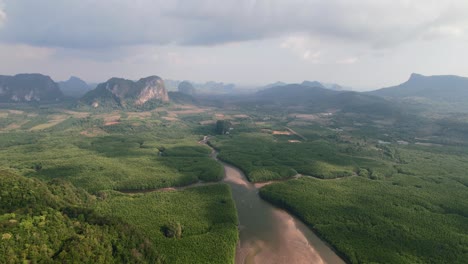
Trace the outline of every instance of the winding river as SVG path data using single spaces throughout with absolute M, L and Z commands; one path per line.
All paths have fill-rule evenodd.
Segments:
M 345 263 L 335 252 L 300 221 L 283 210 L 275 207 L 260 198 L 257 187 L 248 181 L 245 176 L 239 169 L 218 160 L 224 166 L 225 172 L 224 182 L 228 183 L 231 187 L 234 200 L 236 204 L 239 220 L 239 231 L 240 241 L 237 248 L 236 257 L 236 264 L 242 264 L 261 263 L 276 264 L 293 263 L 297 264 L 306 263 L 326 263 L 335 264 Z M 213 158 L 216 158 L 217 153 L 213 151 Z

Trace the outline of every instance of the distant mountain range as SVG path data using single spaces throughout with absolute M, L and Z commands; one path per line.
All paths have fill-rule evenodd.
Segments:
M 451 75 L 423 76 L 419 74 L 412 73 L 408 81 L 396 86 L 384 88 L 369 92 L 369 94 L 376 95 L 384 97 L 401 99 L 410 98 L 416 99 L 419 98 L 425 98 L 434 101 L 457 102 L 468 102 L 468 78 Z
M 255 94 L 255 98 L 258 100 L 270 101 L 276 103 L 301 103 L 325 99 L 336 93 L 321 86 L 310 86 L 299 84 L 288 84 L 283 86 L 276 86 L 259 91 Z
M 265 86 L 266 88 L 260 91 L 256 94 L 256 100 L 264 105 L 273 104 L 291 107 L 295 105 L 314 111 L 318 109 L 339 109 L 343 111 L 375 113 L 393 113 L 399 109 L 396 108 L 403 108 L 416 110 L 421 109 L 431 109 L 444 112 L 464 112 L 468 111 L 468 78 L 450 75 L 428 76 L 413 73 L 410 77 L 408 81 L 396 86 L 384 88 L 369 92 L 360 93 L 343 91 L 341 86 L 326 85 L 316 81 L 305 81 L 300 84 L 286 84 L 279 82 Z
M 190 82 L 191 85 L 195 88 L 198 93 L 205 94 L 228 94 L 232 93 L 236 91 L 236 85 L 234 84 L 226 84 L 222 82 L 218 82 L 210 81 L 209 82 L 203 83 Z M 186 81 L 170 80 L 165 80 L 167 90 L 170 91 L 178 91 L 179 85 L 184 82 L 188 82 Z
M 235 84 L 226 84 L 222 82 L 218 82 L 210 81 L 203 84 L 195 83 L 193 83 L 194 88 L 203 93 L 220 94 L 228 94 L 234 92 L 235 86 L 236 88 Z
M 63 94 L 58 85 L 48 76 L 40 74 L 18 74 L 14 76 L 8 76 L 0 75 L 0 102 L 4 103 L 21 102 L 54 102 L 59 101 L 63 98 Z
M 259 91 L 251 98 L 247 100 L 255 103 L 255 106 L 269 108 L 279 108 L 284 109 L 291 108 L 303 112 L 312 112 L 337 111 L 363 113 L 378 115 L 383 115 L 398 112 L 398 109 L 390 102 L 380 97 L 351 91 L 337 91 L 329 89 L 317 82 L 306 82 L 302 84 L 292 84 L 281 86 L 277 86 Z
M 346 88 L 337 84 L 333 83 L 323 83 L 316 81 L 309 81 L 305 80 L 299 85 L 310 87 L 316 87 L 321 88 L 338 91 L 351 90 L 351 88 L 347 87 Z M 290 85 L 290 84 L 283 82 L 280 81 L 273 83 L 265 86 L 260 89 L 262 90 L 275 87 L 282 86 Z
M 289 84 L 284 82 L 278 81 L 277 82 L 265 85 L 265 86 L 261 88 L 261 90 L 265 90 L 270 88 L 284 86 Z
M 169 102 L 169 97 L 163 81 L 159 76 L 150 76 L 136 81 L 128 80 L 120 78 L 112 78 L 105 82 L 100 84 L 93 90 L 88 92 L 80 99 L 80 103 L 95 108 L 154 108 L 154 106 L 162 102 Z
M 300 84 L 287 84 L 283 82 L 276 82 L 263 87 L 260 91 L 249 95 L 245 94 L 238 94 L 228 101 L 236 100 L 265 107 L 273 107 L 280 106 L 301 108 L 312 111 L 320 111 L 328 109 L 335 109 L 382 113 L 394 110 L 391 104 L 396 104 L 400 106 L 414 106 L 414 110 L 431 108 L 448 112 L 468 111 L 468 78 L 450 75 L 426 76 L 414 73 L 410 76 L 409 80 L 399 85 L 362 93 L 346 91 L 346 88 L 336 84 L 327 84 L 316 81 L 304 81 Z M 91 89 L 90 85 L 77 77 L 72 77 L 66 81 L 56 83 L 48 76 L 40 74 L 19 74 L 14 76 L 0 76 L 0 103 L 26 103 L 30 102 L 41 103 L 57 102 L 63 100 L 64 96 L 79 98 L 79 105 L 95 108 L 151 108 L 162 102 L 167 102 L 171 99 L 175 102 L 188 103 L 198 101 L 192 96 L 196 94 L 204 97 L 214 95 L 232 95 L 236 85 L 216 82 L 209 82 L 202 84 L 191 83 L 187 81 L 167 81 L 172 85 L 177 85 L 169 97 L 164 81 L 159 76 L 152 76 L 135 81 L 118 78 L 113 78 L 98 85 L 95 89 Z
M 65 96 L 69 96 L 71 97 L 78 98 L 82 97 L 85 93 L 93 89 L 92 88 L 92 87 L 78 77 L 72 76 L 66 81 L 62 81 L 57 83 Z
M 322 83 L 322 85 L 326 87 L 328 89 L 339 91 L 351 91 L 354 90 L 350 87 L 346 86 L 342 86 L 338 84 L 332 83 Z

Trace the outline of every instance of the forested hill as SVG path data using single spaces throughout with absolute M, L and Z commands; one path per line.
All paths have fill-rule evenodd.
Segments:
M 299 103 L 314 101 L 319 101 L 330 98 L 332 96 L 337 94 L 337 92 L 320 87 L 316 87 L 306 86 L 298 84 L 291 84 L 283 86 L 278 86 L 259 91 L 255 95 L 256 100 L 267 100 L 284 104 Z
M 259 91 L 249 98 L 245 98 L 243 103 L 250 102 L 257 107 L 270 109 L 275 108 L 284 110 L 290 108 L 294 111 L 315 112 L 334 111 L 349 112 L 374 115 L 392 115 L 400 112 L 399 106 L 383 98 L 363 93 L 347 91 L 336 91 L 321 87 L 313 87 L 300 84 L 292 84 L 288 85 L 274 87 Z
M 47 184 L 35 178 L 28 178 L 5 171 L 0 171 L 0 224 L 2 228 L 0 254 L 0 263 L 156 263 L 161 262 L 150 241 L 133 228 L 115 219 L 106 218 L 95 213 L 90 207 L 96 198 L 85 191 L 77 188 L 65 181 L 59 180 L 54 180 Z M 40 170 L 40 164 L 35 169 Z
M 40 74 L 18 74 L 14 76 L 10 76 L 0 75 L 0 103 L 32 102 L 55 102 L 60 100 L 63 98 L 63 94 L 58 85 L 48 76 Z
M 396 98 L 400 98 L 416 97 L 429 99 L 435 101 L 460 102 L 466 102 L 468 99 L 468 78 L 451 75 L 425 76 L 413 73 L 408 81 L 396 86 L 384 88 L 375 91 L 369 92 L 370 94 L 387 97 Z

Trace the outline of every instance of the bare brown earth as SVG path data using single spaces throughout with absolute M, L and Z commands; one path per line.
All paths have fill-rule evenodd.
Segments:
M 276 130 L 271 133 L 274 135 L 290 135 L 293 134 L 289 131 L 278 131 Z
M 28 122 L 28 120 L 26 120 L 18 123 L 14 123 L 7 126 L 2 130 L 6 131 L 9 131 L 18 129 L 24 124 Z
M 179 119 L 175 117 L 162 117 L 162 119 L 169 121 L 178 121 Z
M 128 118 L 131 119 L 143 119 L 150 118 L 152 114 L 151 112 L 127 112 Z
M 99 114 L 94 117 L 103 119 L 104 123 L 113 122 L 117 122 L 119 121 L 121 117 L 120 113 L 116 112 L 112 112 L 112 113 L 103 114 Z
M 118 121 L 111 121 L 109 122 L 104 123 L 104 126 L 109 126 L 119 124 L 121 123 Z
M 63 112 L 73 116 L 73 117 L 78 118 L 85 118 L 91 115 L 90 114 L 89 112 L 82 112 L 67 110 L 63 110 Z
M 217 122 L 214 120 L 205 120 L 200 122 L 199 121 L 200 125 L 207 125 L 214 124 Z
M 168 110 L 169 115 L 170 114 L 183 115 L 190 115 L 202 113 L 206 113 L 212 110 L 210 108 L 200 107 L 188 105 L 177 105 Z
M 92 128 L 85 130 L 79 133 L 81 134 L 81 135 L 89 137 L 94 137 L 108 134 L 103 130 L 99 128 Z
M 22 114 L 24 113 L 24 111 L 18 110 L 17 110 L 9 110 L 8 109 L 9 113 L 14 114 L 19 114 L 17 115 Z
M 173 111 L 169 111 L 169 113 L 172 113 L 178 115 L 186 115 L 195 114 L 204 113 L 208 110 L 201 108 L 196 108 L 192 109 L 182 110 Z
M 46 129 L 54 126 L 64 121 L 71 116 L 67 115 L 65 115 L 59 114 L 61 115 L 55 114 L 57 115 L 49 115 L 48 117 L 50 120 L 48 122 L 35 126 L 30 129 L 31 131 L 40 130 Z
M 318 120 L 320 117 L 318 115 L 314 114 L 291 114 L 288 116 L 292 117 L 296 117 L 294 118 L 310 121 Z

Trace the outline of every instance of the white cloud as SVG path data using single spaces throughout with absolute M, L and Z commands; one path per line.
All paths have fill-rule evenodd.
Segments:
M 465 36 L 466 36 L 466 31 L 463 27 L 451 26 L 436 26 L 438 27 L 433 27 L 429 30 L 423 35 L 423 38 L 427 40 L 431 40 L 435 39 L 451 37 L 459 38 Z
M 3 9 L 1 1 L 0 2 L 0 28 L 2 27 L 5 22 L 7 17 L 5 11 Z
M 358 58 L 356 57 L 347 57 L 349 58 L 345 58 L 337 61 L 336 63 L 339 64 L 353 64 L 357 62 L 358 60 Z
M 316 63 L 318 63 L 322 52 L 316 49 L 317 45 L 312 39 L 306 36 L 302 36 L 298 35 L 298 36 L 287 37 L 280 45 L 281 48 L 288 49 L 296 55 L 304 60 Z

